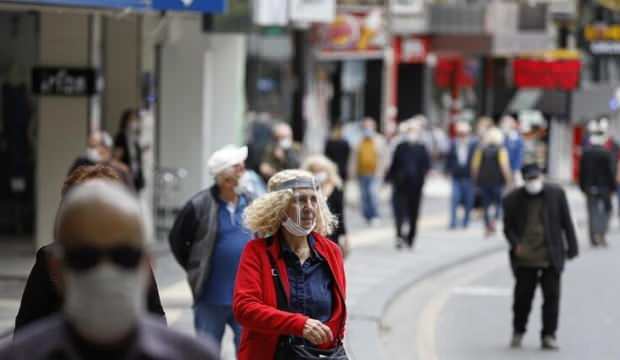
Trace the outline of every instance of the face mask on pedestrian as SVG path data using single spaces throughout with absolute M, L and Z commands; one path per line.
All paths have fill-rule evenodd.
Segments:
M 89 160 L 96 163 L 101 161 L 102 159 L 100 154 L 97 148 L 89 147 L 88 147 L 86 152 L 86 156 L 88 159 Z
M 323 184 L 328 181 L 329 177 L 328 173 L 324 171 L 323 171 L 316 174 L 315 173 L 315 178 L 318 184 Z
M 131 332 L 144 310 L 145 290 L 147 283 L 146 272 L 142 266 L 141 256 L 130 250 L 119 249 L 110 251 L 108 256 L 113 259 L 114 263 L 106 261 L 98 262 L 95 249 L 88 249 L 78 253 L 66 256 L 65 263 L 64 313 L 70 322 L 82 336 L 94 342 L 104 344 L 111 343 L 121 340 Z
M 367 138 L 369 138 L 373 136 L 374 134 L 374 130 L 370 128 L 364 128 L 363 131 L 363 136 Z
M 527 192 L 531 195 L 536 195 L 540 193 L 543 189 L 544 182 L 542 177 L 537 177 L 537 178 L 525 181 L 525 188 Z
M 289 137 L 279 140 L 279 147 L 286 150 L 291 148 L 292 146 L 292 141 Z
M 282 225 L 290 234 L 299 237 L 307 236 L 313 231 L 316 226 L 316 219 L 319 206 L 318 203 L 318 196 L 320 195 L 313 191 L 312 195 L 306 194 L 294 194 L 291 205 L 288 205 L 294 207 L 295 215 L 292 217 L 288 215 Z M 304 224 L 308 218 L 312 217 L 311 224 Z

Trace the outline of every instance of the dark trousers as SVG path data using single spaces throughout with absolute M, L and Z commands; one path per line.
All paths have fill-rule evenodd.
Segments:
M 555 336 L 558 325 L 559 308 L 560 300 L 560 292 L 561 274 L 551 267 L 545 268 L 516 267 L 515 272 L 516 282 L 514 292 L 514 298 L 513 311 L 514 315 L 513 328 L 515 333 L 521 334 L 525 333 L 534 295 L 538 284 L 540 283 L 542 290 L 544 300 L 542 310 L 542 319 L 543 325 L 541 336 Z
M 417 231 L 417 224 L 422 195 L 423 184 L 414 184 L 409 186 L 400 186 L 396 188 L 393 196 L 393 200 L 397 237 L 403 239 L 402 229 L 404 222 L 408 217 L 409 227 L 409 233 L 405 239 L 408 246 L 413 246 Z
M 499 220 L 501 216 L 502 200 L 502 195 L 503 187 L 500 185 L 488 186 L 480 186 L 480 191 L 483 203 L 484 211 L 484 222 L 487 229 L 491 227 L 494 222 Z M 495 213 L 493 216 L 490 214 L 491 210 L 490 209 L 493 205 L 495 209 Z

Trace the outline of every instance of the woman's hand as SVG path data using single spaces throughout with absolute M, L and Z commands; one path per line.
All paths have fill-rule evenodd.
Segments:
M 331 330 L 328 326 L 317 320 L 313 319 L 308 319 L 304 326 L 303 333 L 303 337 L 310 342 L 315 345 L 319 345 L 333 341 L 333 335 Z

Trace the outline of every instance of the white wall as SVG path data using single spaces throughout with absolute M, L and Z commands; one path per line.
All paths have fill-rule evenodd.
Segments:
M 160 165 L 164 167 L 184 168 L 189 172 L 178 192 L 172 195 L 171 204 L 180 205 L 198 191 L 210 185 L 212 180 L 206 169 L 206 163 L 209 155 L 218 148 L 228 143 L 237 143 L 241 140 L 242 116 L 244 100 L 245 68 L 245 41 L 242 35 L 207 35 L 201 32 L 200 18 L 177 18 L 173 20 L 174 36 L 162 47 L 161 86 L 160 95 L 161 109 Z
M 60 199 L 60 191 L 69 167 L 76 157 L 84 151 L 87 131 L 89 102 L 87 97 L 40 97 L 38 101 L 38 123 L 36 186 L 36 245 L 41 246 L 52 241 L 55 215 Z M 85 66 L 89 64 L 88 16 L 74 14 L 40 13 L 40 37 L 39 60 L 42 65 Z

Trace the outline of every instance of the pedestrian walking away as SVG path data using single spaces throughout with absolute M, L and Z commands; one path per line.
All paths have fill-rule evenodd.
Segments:
M 330 138 L 326 141 L 325 148 L 325 156 L 336 164 L 338 168 L 338 172 L 343 181 L 346 182 L 349 178 L 349 166 L 351 154 L 351 147 L 347 140 L 343 138 L 342 129 L 342 124 L 337 124 L 333 126 Z
M 342 343 L 344 336 L 346 317 L 346 293 L 345 276 L 342 252 L 336 244 L 323 236 L 332 232 L 336 222 L 320 192 L 317 182 L 310 172 L 300 170 L 287 170 L 274 175 L 268 183 L 269 193 L 255 200 L 246 211 L 246 225 L 254 232 L 261 236 L 248 244 L 243 253 L 236 282 L 233 306 L 234 315 L 244 328 L 238 358 L 242 360 L 305 360 L 322 359 L 343 360 L 347 359 Z
M 510 184 L 511 180 L 511 174 L 508 154 L 506 149 L 503 144 L 504 140 L 502 132 L 498 128 L 494 127 L 486 131 L 482 144 L 478 148 L 475 153 L 472 162 L 472 176 L 480 190 L 484 211 L 485 234 L 488 236 L 493 235 L 496 231 L 496 222 L 501 218 L 501 201 L 503 192 L 505 186 Z M 495 214 L 491 215 L 491 207 L 494 207 Z
M 615 158 L 604 146 L 607 139 L 607 135 L 604 131 L 594 128 L 590 137 L 590 145 L 585 148 L 580 161 L 580 168 L 579 185 L 587 200 L 588 220 L 590 239 L 592 246 L 607 246 L 607 234 L 611 212 L 611 197 L 616 189 L 616 181 Z
M 140 141 L 142 128 L 142 124 L 139 112 L 134 109 L 128 109 L 123 112 L 121 118 L 120 129 L 114 140 L 114 159 L 124 164 L 129 170 L 133 178 L 134 186 L 135 190 L 139 192 L 145 187 L 145 180 L 143 166 L 143 154 L 149 148 L 142 145 Z
M 470 124 L 463 122 L 456 124 L 456 138 L 452 143 L 448 155 L 446 163 L 446 171 L 452 178 L 452 192 L 450 206 L 450 229 L 455 229 L 461 226 L 466 229 L 469 224 L 470 214 L 474 204 L 475 190 L 471 175 L 471 165 L 476 146 L 474 140 L 470 138 L 471 129 Z M 458 209 L 462 205 L 464 213 L 462 221 L 458 221 Z
M 231 305 L 236 274 L 242 251 L 252 236 L 250 231 L 243 225 L 243 212 L 252 200 L 252 195 L 238 189 L 239 183 L 244 171 L 244 162 L 248 156 L 247 147 L 238 147 L 230 145 L 215 152 L 208 160 L 209 171 L 215 178 L 215 185 L 198 193 L 189 200 L 176 219 L 169 236 L 169 242 L 176 260 L 187 273 L 187 278 L 192 291 L 194 303 L 194 324 L 197 333 L 210 335 L 220 344 L 227 324 L 233 330 L 235 346 L 239 350 L 241 330 L 239 324 L 234 318 Z
M 514 185 L 518 186 L 522 185 L 522 176 L 520 172 L 523 165 L 525 151 L 525 147 L 523 137 L 519 131 L 519 125 L 514 117 L 507 115 L 501 119 L 501 125 L 505 138 L 505 142 L 504 144 L 507 150 L 509 158 L 510 168 L 514 182 Z
M 371 225 L 376 222 L 379 217 L 377 180 L 382 168 L 382 156 L 385 146 L 383 137 L 377 133 L 375 120 L 371 118 L 365 118 L 362 122 L 362 139 L 357 145 L 352 159 L 353 169 L 351 172 L 356 174 L 358 180 L 360 193 L 360 203 L 362 210 L 362 214 L 367 223 Z
M 422 143 L 420 129 L 418 126 L 411 126 L 409 130 L 407 140 L 399 144 L 394 153 L 393 158 L 385 177 L 385 181 L 392 184 L 393 198 L 395 201 L 395 213 L 396 217 L 395 221 L 396 229 L 396 245 L 399 249 L 404 243 L 410 250 L 414 244 L 415 238 L 417 234 L 417 225 L 423 192 L 424 183 L 431 166 L 430 156 L 424 144 Z M 402 228 L 406 217 L 409 223 L 409 234 L 405 237 L 402 232 Z
M 350 250 L 350 244 L 347 232 L 345 214 L 343 181 L 338 174 L 338 170 L 337 165 L 324 156 L 320 155 L 315 155 L 306 159 L 301 168 L 312 173 L 321 187 L 322 196 L 325 196 L 327 204 L 330 210 L 337 218 L 338 222 L 334 230 L 326 236 L 341 247 L 345 259 Z
M 167 360 L 188 359 L 217 359 L 216 347 L 210 339 L 195 339 L 167 328 L 161 321 L 155 320 L 144 313 L 145 293 L 148 285 L 151 260 L 146 249 L 147 228 L 142 215 L 140 204 L 134 195 L 119 183 L 96 179 L 74 187 L 63 199 L 56 218 L 55 244 L 49 260 L 50 271 L 64 300 L 61 312 L 33 323 L 15 336 L 12 342 L 0 348 L 0 359 L 7 360 L 41 359 L 48 360 L 60 359 L 73 360 L 111 359 L 126 360 L 157 359 Z
M 51 273 L 48 264 L 54 250 L 54 243 L 42 247 L 37 251 L 34 265 L 30 272 L 23 292 L 15 322 L 14 332 L 16 334 L 32 323 L 45 318 L 62 310 L 63 306 L 62 293 L 58 291 L 60 280 Z M 65 180 L 62 190 L 62 199 L 74 188 L 89 181 L 104 180 L 124 184 L 115 170 L 107 165 L 95 165 L 93 166 L 82 166 L 73 171 Z M 147 310 L 165 323 L 165 314 L 162 306 L 156 281 L 152 270 L 149 265 L 149 275 L 147 299 Z M 50 236 L 55 238 L 55 234 Z
M 543 316 L 543 327 L 541 331 L 541 343 L 543 349 L 558 350 L 556 335 L 560 310 L 561 275 L 564 269 L 565 258 L 572 259 L 578 255 L 578 244 L 565 191 L 558 186 L 545 182 L 541 171 L 537 164 L 524 165 L 522 171 L 525 185 L 512 191 L 504 200 L 504 233 L 510 245 L 510 257 L 515 281 L 513 311 L 513 335 L 510 347 L 517 348 L 521 347 L 527 324 L 536 287 L 540 284 L 544 299 L 542 310 Z

